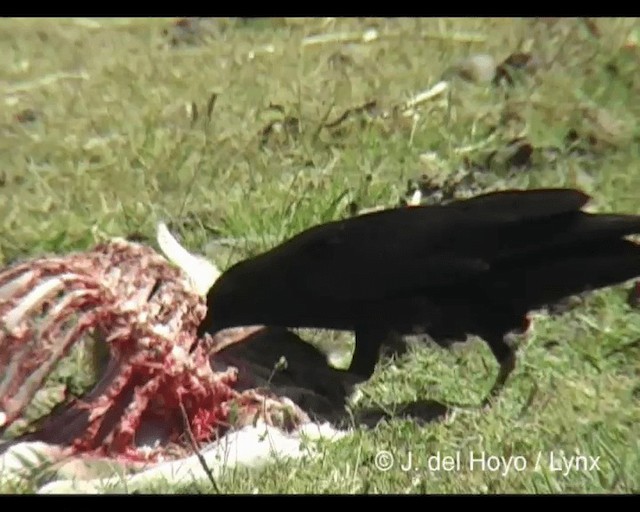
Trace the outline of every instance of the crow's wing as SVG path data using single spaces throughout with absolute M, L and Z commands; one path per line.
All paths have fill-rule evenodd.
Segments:
M 468 199 L 459 199 L 444 206 L 448 210 L 455 210 L 477 216 L 484 219 L 495 218 L 501 219 L 506 222 L 513 222 L 533 220 L 571 212 L 577 212 L 590 200 L 589 196 L 579 190 L 562 188 L 555 189 L 514 190 L 493 192 L 479 195 Z
M 488 272 L 495 257 L 523 246 L 536 246 L 536 238 L 542 239 L 552 231 L 563 232 L 565 214 L 575 215 L 588 199 L 583 193 L 571 190 L 540 190 L 488 194 L 442 206 L 402 208 L 375 213 L 319 226 L 304 233 L 277 249 L 290 285 L 303 293 L 312 293 L 333 300 L 374 300 L 409 294 L 430 288 L 458 284 Z M 541 222 L 543 227 L 537 228 L 533 241 L 527 232 L 527 223 Z M 559 221 L 544 222 L 555 216 Z
M 308 260 L 297 263 L 295 269 L 295 278 L 290 281 L 293 287 L 305 293 L 311 293 L 322 297 L 341 301 L 356 300 L 375 300 L 405 295 L 428 288 L 440 287 L 462 282 L 489 270 L 489 264 L 483 260 L 456 256 L 443 256 L 421 257 L 409 255 L 400 246 L 396 257 L 368 256 L 367 262 L 359 260 L 353 253 L 348 254 L 348 259 L 332 256 L 322 266 L 310 265 Z

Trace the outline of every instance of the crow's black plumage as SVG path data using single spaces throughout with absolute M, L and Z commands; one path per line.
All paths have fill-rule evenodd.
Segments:
M 239 263 L 224 272 L 208 293 L 208 313 L 200 328 L 200 335 L 235 326 L 260 324 L 293 328 L 313 328 L 355 331 L 356 346 L 349 371 L 367 380 L 373 373 L 382 343 L 392 334 L 426 333 L 439 344 L 476 334 L 487 342 L 501 367 L 492 395 L 503 385 L 515 364 L 515 353 L 505 340 L 506 333 L 521 329 L 528 312 L 577 293 L 618 284 L 640 275 L 640 246 L 624 237 L 640 232 L 640 215 L 592 214 L 581 210 L 590 198 L 580 191 L 569 189 L 542 189 L 525 191 L 517 190 L 490 193 L 437 206 L 404 207 L 376 212 L 312 227 L 269 251 Z

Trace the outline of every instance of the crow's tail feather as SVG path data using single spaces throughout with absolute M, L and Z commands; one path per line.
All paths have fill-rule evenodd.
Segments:
M 558 301 L 569 296 L 620 284 L 626 281 L 640 276 L 640 245 L 624 239 L 614 239 L 604 243 L 600 242 L 583 245 L 548 254 L 543 257 L 513 266 L 503 274 L 504 279 L 498 279 L 495 283 L 501 283 L 499 293 L 509 292 L 514 300 L 527 309 L 536 309 Z M 516 285 L 519 289 L 517 294 L 515 289 L 507 290 Z

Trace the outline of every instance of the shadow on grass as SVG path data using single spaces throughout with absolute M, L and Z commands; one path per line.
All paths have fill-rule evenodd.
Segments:
M 382 421 L 394 419 L 403 419 L 413 421 L 419 425 L 424 425 L 444 419 L 452 410 L 450 406 L 434 400 L 420 400 L 413 402 L 406 402 L 394 405 L 395 411 L 390 413 L 380 408 L 369 408 L 365 409 L 356 415 L 356 424 L 365 426 L 370 428 L 374 428 Z
M 375 407 L 363 409 L 352 415 L 347 410 L 348 401 L 360 379 L 345 371 L 336 369 L 329 364 L 325 354 L 290 331 L 278 328 L 266 328 L 252 334 L 241 343 L 234 344 L 217 354 L 211 363 L 217 366 L 230 364 L 239 367 L 242 378 L 241 387 L 264 387 L 279 395 L 287 396 L 317 421 L 325 421 L 342 428 L 355 425 L 373 428 L 382 421 L 393 419 L 409 419 L 421 425 L 443 419 L 455 407 L 431 400 L 392 404 L 387 407 Z

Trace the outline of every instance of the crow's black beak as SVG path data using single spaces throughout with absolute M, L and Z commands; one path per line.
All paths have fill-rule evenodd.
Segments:
M 193 343 L 189 350 L 189 354 L 192 354 L 198 346 L 199 342 L 206 333 L 206 319 L 202 322 L 201 322 L 197 329 L 196 334 L 196 339 Z

